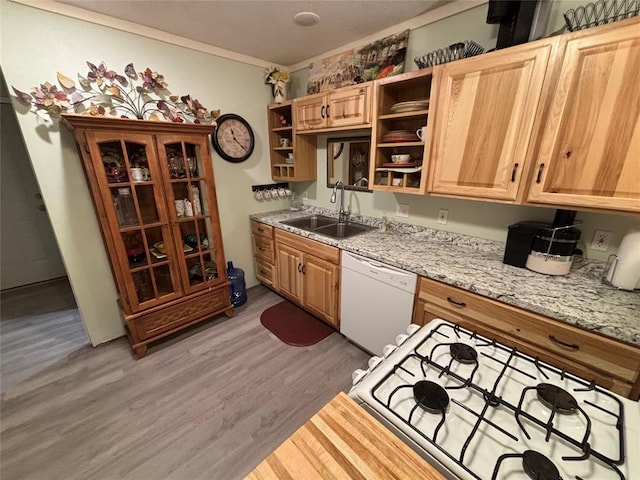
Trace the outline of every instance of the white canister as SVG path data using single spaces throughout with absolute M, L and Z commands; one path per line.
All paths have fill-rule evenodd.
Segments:
M 178 217 L 182 217 L 185 216 L 185 209 L 184 200 L 180 199 L 181 200 L 175 200 L 175 203 L 176 213 Z
M 607 273 L 606 278 L 611 284 L 621 289 L 628 290 L 633 290 L 640 287 L 640 227 L 630 229 L 623 238 L 619 247 L 616 255 L 612 255 L 613 261 Z
M 185 215 L 185 216 L 192 217 L 193 215 L 193 209 L 192 202 L 188 199 L 184 199 Z
M 192 198 L 193 211 L 195 215 L 200 215 L 202 214 L 202 210 L 201 206 L 199 188 L 194 186 L 191 188 Z

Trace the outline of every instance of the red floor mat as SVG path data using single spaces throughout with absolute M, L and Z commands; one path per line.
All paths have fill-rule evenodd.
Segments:
M 329 326 L 286 300 L 282 302 L 267 309 L 261 315 L 261 322 L 263 326 L 269 330 L 285 343 L 294 346 L 308 346 L 317 343 L 328 336 L 335 331 Z

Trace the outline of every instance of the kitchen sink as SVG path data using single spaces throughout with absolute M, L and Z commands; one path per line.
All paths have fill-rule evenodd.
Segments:
M 317 228 L 337 223 L 337 219 L 321 215 L 313 215 L 311 216 L 303 217 L 285 221 L 281 222 L 281 223 L 298 228 L 305 230 L 313 231 Z
M 369 226 L 351 222 L 341 222 L 340 224 L 336 218 L 320 215 L 314 215 L 283 221 L 281 223 L 315 233 L 331 237 L 337 239 L 341 239 L 348 238 L 352 236 L 372 230 L 374 228 Z
M 348 223 L 336 223 L 315 229 L 313 232 L 319 234 L 325 235 L 334 238 L 341 239 L 348 238 L 352 236 L 372 230 L 374 228 L 365 225 L 347 222 Z

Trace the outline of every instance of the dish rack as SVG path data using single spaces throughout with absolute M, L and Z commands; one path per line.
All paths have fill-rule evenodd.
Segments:
M 640 0 L 599 0 L 573 9 L 568 10 L 563 14 L 567 28 L 571 32 L 618 21 L 633 17 L 638 16 L 640 12 Z
M 427 53 L 422 56 L 414 58 L 414 61 L 420 70 L 422 69 L 441 64 L 478 55 L 484 53 L 484 48 L 480 45 L 473 41 L 466 41 L 455 43 L 445 48 L 438 49 Z

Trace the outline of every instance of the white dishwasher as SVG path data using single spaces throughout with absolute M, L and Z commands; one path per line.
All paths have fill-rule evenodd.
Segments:
M 341 287 L 341 309 L 340 332 L 353 342 L 375 355 L 382 355 L 385 344 L 395 344 L 395 338 L 399 332 L 404 332 L 411 321 L 417 275 L 343 250 L 342 254 Z

